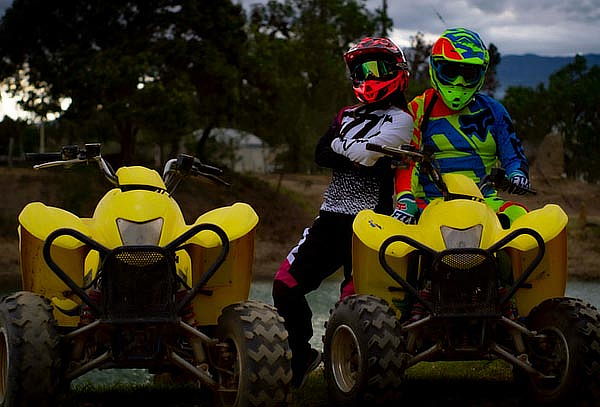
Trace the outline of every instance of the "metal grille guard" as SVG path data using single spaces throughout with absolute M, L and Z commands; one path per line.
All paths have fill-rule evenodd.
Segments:
M 385 255 L 386 250 L 392 243 L 401 242 L 408 244 L 416 249 L 430 254 L 434 259 L 448 251 L 439 252 L 409 237 L 401 235 L 396 235 L 388 238 L 383 242 L 379 250 L 379 262 L 388 275 L 406 291 L 415 297 L 430 313 L 435 314 L 433 304 L 429 301 L 422 298 L 414 287 L 393 270 L 387 262 Z M 522 235 L 528 235 L 534 238 L 538 245 L 538 251 L 536 256 L 528 266 L 525 271 L 517 281 L 498 302 L 501 307 L 512 298 L 524 282 L 528 279 L 535 269 L 540 263 L 545 253 L 545 244 L 543 239 L 538 232 L 530 228 L 522 228 L 512 232 L 496 243 L 489 248 L 481 250 L 489 254 L 493 254 L 502 248 L 509 242 Z
M 84 290 L 75 283 L 56 263 L 51 256 L 51 248 L 52 244 L 58 237 L 67 235 L 79 240 L 100 253 L 101 259 L 113 250 L 111 250 L 78 231 L 68 228 L 62 228 L 54 231 L 47 237 L 43 247 L 43 255 L 44 259 L 50 268 L 85 304 L 89 306 L 92 313 L 97 317 L 104 314 L 104 310 L 99 307 L 87 294 Z M 173 253 L 182 248 L 182 244 L 201 231 L 209 230 L 217 234 L 222 242 L 222 249 L 218 257 L 206 273 L 204 273 L 200 280 L 176 306 L 176 311 L 179 315 L 181 310 L 186 307 L 201 290 L 211 277 L 215 274 L 218 269 L 224 262 L 229 251 L 229 240 L 223 229 L 218 226 L 213 224 L 204 223 L 194 226 L 162 248 L 166 252 Z

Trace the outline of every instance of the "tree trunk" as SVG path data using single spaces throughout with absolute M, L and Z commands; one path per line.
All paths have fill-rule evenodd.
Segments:
M 125 121 L 121 122 L 117 122 L 116 126 L 119 135 L 121 147 L 121 152 L 120 157 L 121 161 L 120 165 L 130 165 L 133 161 L 135 154 L 135 141 L 138 130 L 136 126 L 130 121 Z
M 197 156 L 200 160 L 204 160 L 204 151 L 206 143 L 211 132 L 215 125 L 214 123 L 209 123 L 203 130 L 202 135 L 200 139 L 197 144 Z

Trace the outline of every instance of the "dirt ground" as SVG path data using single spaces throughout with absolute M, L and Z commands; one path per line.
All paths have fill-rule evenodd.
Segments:
M 318 211 L 324 191 L 330 179 L 329 175 L 270 174 L 257 177 L 232 176 L 234 187 L 226 189 L 193 181 L 180 188 L 175 197 L 180 204 L 189 223 L 206 210 L 240 201 L 247 202 L 254 207 L 260 217 L 255 248 L 254 276 L 258 279 L 270 279 L 288 252 L 298 241 L 304 228 L 311 224 Z M 90 216 L 97 201 L 109 187 L 93 168 L 75 175 L 62 172 L 43 173 L 25 169 L 12 169 L 0 168 L 0 175 L 5 181 L 5 193 L 0 202 L 0 291 L 18 287 L 20 280 L 18 269 L 18 241 L 16 231 L 18 213 L 25 204 L 32 201 L 39 201 L 68 209 L 81 216 Z M 515 198 L 533 210 L 551 202 L 559 205 L 569 214 L 569 276 L 586 279 L 600 279 L 600 192 L 600 185 L 592 185 L 550 174 L 534 164 L 532 168 L 532 181 L 538 195 Z
M 524 204 L 531 210 L 539 208 L 552 203 L 561 206 L 569 216 L 568 237 L 568 253 L 569 275 L 581 279 L 600 279 L 600 185 L 596 185 L 565 178 L 556 174 L 547 175 L 548 171 L 533 163 L 531 170 L 532 185 L 538 194 L 525 196 L 505 196 L 508 198 Z M 322 194 L 328 184 L 330 177 L 326 175 L 285 175 L 281 180 L 279 175 L 267 175 L 260 177 L 276 188 L 280 183 L 280 187 L 303 196 L 309 203 L 305 206 L 316 215 L 321 202 Z M 272 254 L 283 250 L 277 260 L 280 261 L 287 253 L 285 247 L 270 247 L 269 242 L 262 242 L 263 248 L 258 247 L 256 271 L 259 275 L 268 275 L 267 270 L 277 267 L 277 264 L 269 264 L 268 258 L 264 257 L 265 252 Z M 299 240 L 301 229 L 309 224 L 304 226 L 298 225 L 296 240 L 292 238 L 288 244 L 287 251 Z

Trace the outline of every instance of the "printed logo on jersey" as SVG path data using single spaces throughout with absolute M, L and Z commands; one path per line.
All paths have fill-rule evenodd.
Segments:
M 366 143 L 370 139 L 380 134 L 380 128 L 385 123 L 393 123 L 393 119 L 392 115 L 386 113 L 378 114 L 378 111 L 370 112 L 356 112 L 356 110 L 350 110 L 345 112 L 341 124 L 340 137 L 342 140 L 342 149 L 347 150 L 356 143 Z
M 487 109 L 483 109 L 470 115 L 464 115 L 459 118 L 460 128 L 462 132 L 472 138 L 477 137 L 481 142 L 485 142 L 488 134 L 489 128 L 493 125 L 494 118 Z

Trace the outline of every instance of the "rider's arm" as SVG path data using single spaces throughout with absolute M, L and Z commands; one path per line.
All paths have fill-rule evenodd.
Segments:
M 336 138 L 332 140 L 331 145 L 332 150 L 347 157 L 352 161 L 365 166 L 372 166 L 383 154 L 371 151 L 365 149 L 367 143 L 372 143 L 397 147 L 410 141 L 413 125 L 411 116 L 405 112 L 398 109 L 392 110 L 387 114 L 380 118 L 381 124 L 378 131 L 375 128 L 367 133 L 364 138 Z
M 406 195 L 413 195 L 413 179 L 416 179 L 418 170 L 414 161 L 408 160 L 407 166 L 397 168 L 395 173 L 394 188 L 394 193 L 396 200 L 400 199 Z M 410 143 L 416 150 L 420 150 L 422 142 L 421 127 L 421 121 L 423 114 L 423 109 L 421 101 L 422 97 L 417 97 L 408 104 L 408 109 L 412 119 L 414 117 L 414 124 Z
M 315 152 L 315 161 L 318 166 L 334 169 L 339 169 L 350 168 L 354 165 L 350 159 L 333 151 L 331 147 L 331 143 L 334 138 L 338 137 L 341 124 L 341 118 L 345 109 L 342 109 L 335 118 L 326 132 L 318 141 Z
M 494 133 L 497 145 L 497 154 L 502 166 L 506 171 L 507 175 L 511 176 L 512 174 L 521 173 L 528 177 L 528 163 L 520 140 L 515 133 L 511 118 L 505 108 L 497 101 L 493 106 L 495 118 L 495 129 Z

